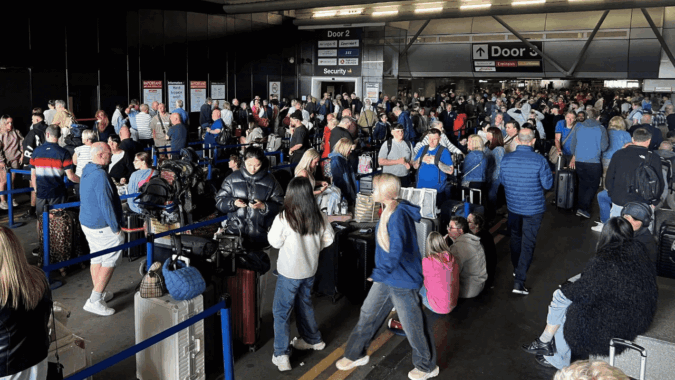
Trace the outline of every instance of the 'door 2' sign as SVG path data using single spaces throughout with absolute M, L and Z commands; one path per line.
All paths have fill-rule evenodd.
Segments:
M 362 42 L 361 40 L 362 28 L 332 28 L 317 31 L 317 40 L 314 70 L 314 75 L 319 76 L 338 76 L 342 77 L 361 76 L 361 58 Z

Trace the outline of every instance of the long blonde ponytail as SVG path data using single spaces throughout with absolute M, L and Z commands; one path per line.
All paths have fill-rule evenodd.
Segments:
M 0 307 L 7 307 L 18 310 L 21 306 L 27 310 L 31 310 L 35 309 L 42 298 L 45 292 L 49 290 L 49 286 L 45 274 L 40 268 L 28 264 L 25 255 L 22 245 L 14 233 L 6 227 L 0 225 Z
M 374 178 L 373 182 L 374 190 L 374 201 L 387 204 L 381 216 L 379 224 L 377 236 L 376 235 L 377 242 L 386 252 L 390 252 L 390 247 L 388 227 L 388 223 L 391 216 L 398 206 L 397 198 L 400 190 L 400 179 L 392 174 L 383 174 Z

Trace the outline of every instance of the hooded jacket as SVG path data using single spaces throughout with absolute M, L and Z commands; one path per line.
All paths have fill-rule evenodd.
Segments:
M 331 173 L 333 180 L 333 184 L 339 188 L 343 197 L 345 197 L 348 203 L 353 204 L 356 200 L 356 176 L 348 161 L 344 156 L 337 152 L 333 152 L 328 155 L 331 161 L 330 162 Z
M 268 245 L 267 233 L 280 209 L 283 202 L 283 190 L 275 178 L 268 171 L 268 163 L 265 159 L 262 167 L 253 175 L 248 172 L 244 166 L 227 177 L 223 182 L 219 191 L 216 196 L 216 207 L 220 212 L 228 214 L 229 221 L 236 219 L 243 224 L 241 231 L 230 228 L 229 233 L 241 233 L 248 248 L 261 248 Z M 238 198 L 248 202 L 257 199 L 265 203 L 266 207 L 262 209 L 254 209 L 250 207 L 242 208 L 237 207 L 234 203 Z
M 375 265 L 371 277 L 376 282 L 380 282 L 396 288 L 411 289 L 419 289 L 423 284 L 423 276 L 421 260 L 415 227 L 415 222 L 421 221 L 420 208 L 404 200 L 397 205 L 387 224 L 389 236 L 390 249 L 388 253 L 378 244 L 376 238 Z M 378 222 L 375 237 L 380 227 Z
M 472 298 L 480 294 L 488 277 L 486 267 L 485 253 L 479 237 L 470 233 L 464 233 L 458 237 L 450 248 L 450 252 L 458 261 L 460 273 L 460 283 L 459 298 Z
M 113 233 L 118 233 L 121 229 L 121 222 L 123 213 L 121 203 L 118 192 L 106 170 L 103 166 L 90 162 L 84 167 L 80 183 L 80 200 L 81 204 L 79 218 L 81 224 L 86 227 L 92 229 L 100 229 L 106 227 L 110 227 Z

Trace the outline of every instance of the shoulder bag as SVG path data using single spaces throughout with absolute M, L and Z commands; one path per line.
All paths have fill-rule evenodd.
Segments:
M 561 153 L 558 149 L 554 144 L 550 149 L 548 158 L 551 163 L 556 164 L 557 164 L 559 158 L 561 154 Z M 566 142 L 571 136 L 576 126 L 576 122 L 575 124 L 570 132 L 566 138 L 562 141 L 561 146 L 562 148 Z
M 206 285 L 205 280 L 197 269 L 189 266 L 189 259 L 182 256 L 173 255 L 172 258 L 167 259 L 164 263 L 162 271 L 166 282 L 166 286 L 169 293 L 175 300 L 189 300 L 201 294 L 205 291 Z
M 162 272 L 162 262 L 154 262 L 141 281 L 139 290 L 141 298 L 156 298 L 161 297 L 167 292 L 164 278 Z

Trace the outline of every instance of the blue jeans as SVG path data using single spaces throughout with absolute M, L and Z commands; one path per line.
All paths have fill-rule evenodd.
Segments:
M 526 279 L 526 275 L 533 258 L 537 235 L 543 218 L 543 213 L 527 216 L 519 215 L 509 211 L 507 223 L 510 229 L 510 247 L 512 263 L 516 273 L 515 282 L 524 285 Z
M 488 203 L 490 207 L 490 209 L 494 210 L 496 209 L 498 192 L 500 184 L 500 183 L 499 179 L 495 179 L 489 184 L 488 199 Z
M 419 291 L 420 297 L 423 305 L 427 308 L 433 312 L 438 314 L 430 305 L 427 295 L 427 291 L 425 287 L 426 286 L 422 286 Z
M 303 279 L 289 279 L 279 274 L 277 281 L 273 305 L 274 327 L 274 356 L 290 355 L 291 351 L 289 346 L 290 340 L 290 315 L 295 305 L 296 312 L 296 322 L 299 334 L 308 344 L 319 344 L 322 340 L 315 318 L 310 294 L 314 281 L 314 277 Z
M 600 219 L 603 224 L 609 220 L 610 216 L 610 211 L 612 207 L 612 203 L 607 190 L 603 190 L 597 194 L 597 200 L 599 205 L 600 213 Z
M 555 367 L 559 369 L 570 365 L 571 357 L 571 349 L 565 340 L 563 332 L 567 309 L 572 303 L 562 292 L 559 288 L 553 294 L 552 300 L 549 306 L 549 311 L 547 317 L 547 324 L 559 326 L 554 336 L 556 351 L 553 356 L 545 356 L 546 360 Z
M 413 350 L 412 357 L 414 367 L 423 372 L 432 372 L 436 367 L 436 352 L 431 327 L 420 302 L 419 290 L 395 288 L 379 282 L 375 282 L 361 308 L 359 321 L 351 333 L 345 348 L 345 357 L 353 361 L 365 356 L 368 348 L 376 333 L 393 307 L 395 307 L 407 338 Z

